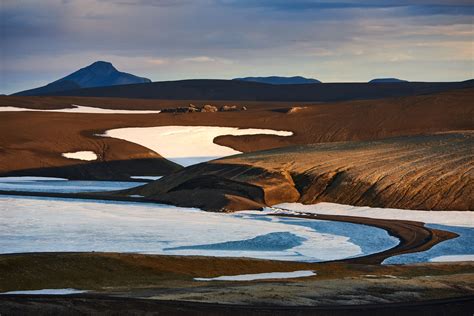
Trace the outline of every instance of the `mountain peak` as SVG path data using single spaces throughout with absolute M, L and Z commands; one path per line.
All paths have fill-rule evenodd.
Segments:
M 93 63 L 45 86 L 39 88 L 23 91 L 16 94 L 21 95 L 43 95 L 59 91 L 63 91 L 84 88 L 119 85 L 146 83 L 152 82 L 149 79 L 118 71 L 113 65 L 112 63 L 105 61 L 97 61 Z
M 118 70 L 114 67 L 112 63 L 105 61 L 96 61 L 90 65 L 81 69 L 82 70 L 93 71 L 91 72 L 98 73 L 106 74 L 109 73 L 118 72 Z
M 90 65 L 79 70 L 57 81 L 62 81 L 67 80 L 72 81 L 78 84 L 83 88 L 117 85 L 124 84 L 129 84 L 150 82 L 150 79 L 138 77 L 127 73 L 118 71 L 110 62 L 104 61 L 96 61 Z
M 102 65 L 106 65 L 114 67 L 113 66 L 111 62 L 99 60 L 100 61 L 96 61 L 89 66 Z

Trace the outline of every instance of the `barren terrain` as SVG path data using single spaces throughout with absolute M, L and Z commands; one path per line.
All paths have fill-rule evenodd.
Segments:
M 150 175 L 165 175 L 177 170 L 179 166 L 164 160 L 159 154 L 141 146 L 121 140 L 99 136 L 107 130 L 116 128 L 176 125 L 200 125 L 251 128 L 284 129 L 295 133 L 290 138 L 271 135 L 225 136 L 216 138 L 214 142 L 245 152 L 295 145 L 325 142 L 371 140 L 397 136 L 472 129 L 474 125 L 474 107 L 471 101 L 474 90 L 470 89 L 455 90 L 438 94 L 377 100 L 314 104 L 271 102 L 209 101 L 215 105 L 235 104 L 247 106 L 249 110 L 238 112 L 159 114 L 91 114 L 36 112 L 2 112 L 0 116 L 0 175 L 26 175 L 57 176 L 76 179 L 125 179 L 131 174 Z M 0 97 L 0 106 L 11 106 L 42 109 L 67 108 L 74 104 L 115 109 L 134 109 L 147 110 L 183 106 L 193 103 L 200 105 L 208 102 L 183 101 L 61 97 Z M 62 158 L 62 152 L 93 151 L 98 155 L 98 160 L 90 162 Z
M 403 137 L 369 142 L 351 142 L 309 145 L 283 148 L 237 155 L 189 167 L 147 185 L 127 190 L 122 194 L 138 194 L 150 199 L 182 206 L 193 206 L 216 211 L 227 211 L 247 209 L 256 209 L 285 202 L 299 202 L 310 204 L 321 202 L 426 210 L 472 210 L 474 206 L 472 196 L 474 196 L 474 137 L 472 132 Z

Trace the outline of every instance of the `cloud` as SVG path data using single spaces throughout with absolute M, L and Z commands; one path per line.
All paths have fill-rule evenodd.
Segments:
M 152 58 L 148 60 L 149 63 L 155 65 L 163 65 L 168 63 L 169 62 L 165 59 L 156 58 Z
M 30 1 L 2 0 L 0 26 L 2 30 L 2 76 L 15 79 L 1 82 L 0 93 L 12 92 L 31 87 L 39 82 L 46 83 L 97 60 L 110 60 L 120 69 L 159 80 L 187 78 L 229 78 L 250 75 L 304 75 L 324 80 L 368 80 L 378 73 L 394 72 L 393 76 L 419 80 L 426 79 L 461 80 L 472 76 L 472 62 L 467 59 L 472 53 L 472 6 L 469 0 L 420 0 L 416 1 L 362 0 L 323 1 L 319 0 L 83 0 L 41 0 L 41 7 Z
M 193 1 L 189 0 L 100 0 L 100 1 L 113 3 L 117 5 L 139 6 L 146 6 L 167 7 L 181 6 L 184 5 L 189 4 Z
M 214 62 L 215 60 L 216 59 L 206 56 L 199 56 L 195 57 L 184 58 L 180 61 L 187 62 L 194 62 L 201 63 L 206 62 L 204 63 L 210 62 Z
M 320 10 L 355 9 L 396 8 L 404 7 L 423 12 L 430 12 L 433 14 L 446 13 L 453 14 L 461 13 L 466 14 L 466 10 L 472 14 L 472 2 L 463 0 L 429 1 L 410 1 L 404 0 L 394 1 L 390 0 L 380 1 L 363 0 L 357 1 L 341 1 L 297 0 L 290 1 L 286 0 L 218 0 L 220 4 L 239 7 L 256 8 L 267 8 L 276 10 L 289 11 Z
M 232 60 L 227 59 L 223 58 L 206 56 L 196 56 L 192 57 L 188 57 L 176 60 L 178 61 L 176 62 L 185 63 L 208 63 L 233 64 Z

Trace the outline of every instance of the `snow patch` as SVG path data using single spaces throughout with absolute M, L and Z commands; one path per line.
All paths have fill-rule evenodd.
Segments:
M 463 255 L 448 255 L 435 257 L 431 259 L 430 258 L 430 262 L 447 262 L 466 261 L 474 261 L 474 254 L 467 254 Z
M 372 249 L 378 251 L 393 247 L 393 240 L 384 230 L 369 226 L 335 222 L 276 217 L 256 212 L 230 214 L 205 212 L 197 209 L 170 206 L 151 203 L 143 203 L 26 197 L 0 196 L 0 253 L 76 251 L 132 252 L 154 254 L 218 256 L 313 262 L 340 259 L 367 254 L 363 247 L 357 244 L 362 238 L 351 234 L 378 236 L 380 246 Z M 256 240 L 264 241 L 259 245 Z M 355 231 L 354 226 L 360 227 Z
M 196 126 L 161 126 L 157 127 L 124 128 L 109 130 L 102 136 L 107 136 L 124 140 L 135 143 L 148 148 L 158 153 L 167 159 L 183 166 L 187 166 L 227 156 L 242 153 L 229 147 L 217 145 L 213 142 L 216 137 L 224 135 L 255 135 L 260 134 L 284 136 L 290 136 L 294 133 L 287 131 L 281 131 L 266 129 L 255 129 L 253 128 L 243 129 L 228 127 Z
M 72 108 L 56 109 L 30 109 L 17 107 L 7 106 L 0 107 L 0 112 L 7 111 L 9 112 L 14 111 L 18 111 L 23 112 L 27 111 L 48 112 L 78 113 L 101 114 L 147 114 L 154 113 L 156 114 L 162 112 L 158 110 L 125 110 L 107 109 L 92 107 L 76 105 L 72 104 Z
M 163 177 L 161 176 L 130 176 L 130 178 L 135 179 L 152 180 L 157 180 Z
M 228 276 L 222 276 L 211 278 L 194 278 L 194 280 L 199 281 L 248 281 L 270 279 L 288 279 L 306 277 L 313 276 L 317 274 L 313 271 L 309 270 L 299 270 L 301 271 L 285 272 L 275 272 L 267 273 L 251 274 L 247 274 Z
M 379 208 L 352 206 L 333 203 L 322 202 L 317 204 L 309 205 L 304 205 L 300 203 L 285 203 L 273 206 L 274 208 L 305 213 L 315 213 L 333 215 L 341 215 L 365 217 L 371 218 L 403 220 L 417 221 L 425 223 L 438 224 L 453 226 L 470 227 L 474 227 L 474 212 L 466 211 L 429 211 L 411 210 L 387 208 Z
M 47 177 L 27 176 L 19 176 L 15 177 L 0 177 L 0 181 L 1 183 L 20 182 L 27 182 L 46 181 L 67 181 L 69 180 L 65 178 Z
M 80 290 L 69 288 L 65 288 L 67 289 L 50 289 L 32 290 L 12 291 L 0 293 L 0 295 L 19 295 L 17 294 L 24 295 L 67 295 L 83 293 L 88 292 L 85 290 Z
M 78 151 L 76 152 L 72 152 L 64 153 L 61 155 L 67 158 L 72 159 L 73 159 L 89 161 L 97 160 L 98 157 L 97 156 L 93 151 Z

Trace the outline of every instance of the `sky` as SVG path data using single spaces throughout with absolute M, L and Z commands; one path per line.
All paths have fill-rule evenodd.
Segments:
M 359 82 L 381 77 L 394 77 L 415 81 L 458 81 L 474 78 L 474 6 L 472 0 L 384 0 L 378 1 L 368 0 L 98 0 L 0 0 L 1 73 L 0 92 L 6 94 L 46 84 L 99 60 L 110 61 L 120 70 L 149 78 L 154 81 L 200 78 L 227 78 L 275 75 L 288 76 L 299 75 L 315 78 L 325 82 Z

